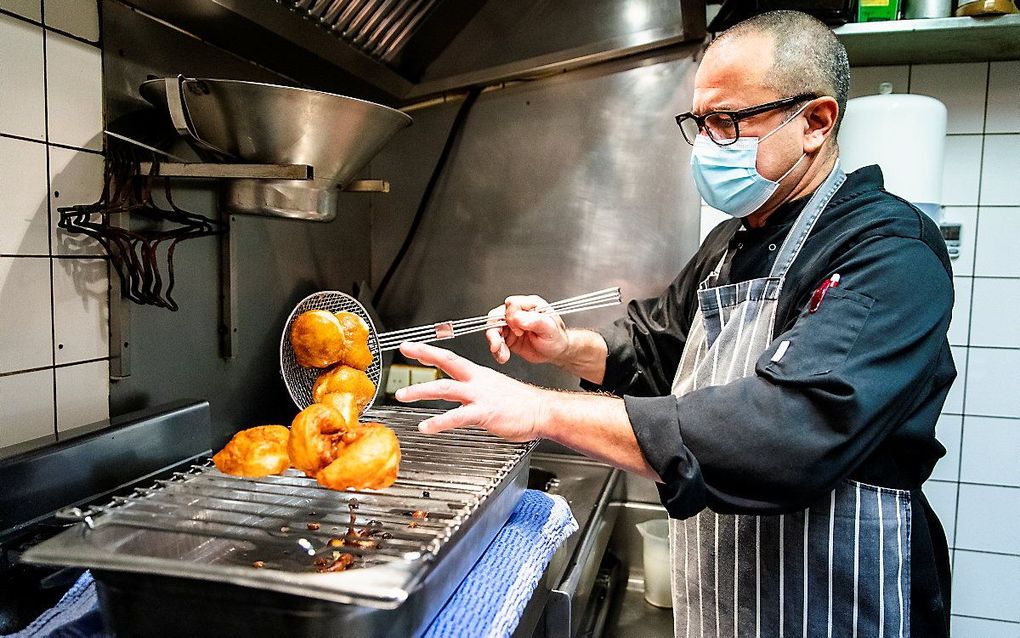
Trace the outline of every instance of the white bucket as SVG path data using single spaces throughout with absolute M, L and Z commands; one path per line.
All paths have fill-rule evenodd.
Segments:
M 643 539 L 644 585 L 644 597 L 647 602 L 657 607 L 672 608 L 671 587 L 671 565 L 669 553 L 668 529 L 668 519 L 656 519 L 643 522 L 636 526 Z

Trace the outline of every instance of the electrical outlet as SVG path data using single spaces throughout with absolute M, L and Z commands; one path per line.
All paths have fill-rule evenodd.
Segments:
M 396 364 L 389 366 L 385 391 L 387 395 L 394 395 L 398 390 L 411 384 L 411 366 Z
M 442 374 L 439 368 L 419 366 L 410 366 L 410 384 L 414 385 L 436 380 L 441 378 Z

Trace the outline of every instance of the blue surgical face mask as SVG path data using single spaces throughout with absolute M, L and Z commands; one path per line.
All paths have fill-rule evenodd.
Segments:
M 746 217 L 764 205 L 779 187 L 781 181 L 789 175 L 806 155 L 802 155 L 792 167 L 776 181 L 768 180 L 757 171 L 756 162 L 759 144 L 798 116 L 808 105 L 804 105 L 792 116 L 761 138 L 741 137 L 734 143 L 726 146 L 719 146 L 706 135 L 698 135 L 692 150 L 691 165 L 694 179 L 700 195 L 710 206 L 738 218 Z

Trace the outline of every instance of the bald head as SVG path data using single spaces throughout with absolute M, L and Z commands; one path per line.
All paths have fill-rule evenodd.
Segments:
M 714 47 L 724 48 L 743 40 L 753 40 L 763 55 L 755 59 L 749 59 L 747 72 L 757 74 L 756 81 L 779 97 L 784 97 L 807 93 L 831 96 L 836 100 L 839 110 L 833 133 L 834 138 L 844 114 L 849 90 L 849 67 L 846 49 L 825 24 L 802 12 L 782 10 L 763 13 L 738 23 L 718 36 L 709 46 L 706 59 L 712 56 Z

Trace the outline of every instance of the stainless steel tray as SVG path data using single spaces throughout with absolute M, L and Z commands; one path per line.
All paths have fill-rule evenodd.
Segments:
M 25 562 L 216 582 L 333 602 L 393 610 L 406 602 L 428 577 L 431 590 L 424 606 L 418 601 L 419 616 L 431 618 L 502 527 L 525 489 L 532 443 L 508 443 L 479 430 L 463 430 L 437 435 L 420 435 L 416 423 L 435 412 L 395 408 L 369 411 L 364 419 L 382 422 L 396 430 L 402 446 L 402 461 L 397 483 L 383 491 L 330 491 L 298 472 L 255 480 L 227 476 L 204 464 L 102 507 L 66 513 L 81 518 L 83 522 L 27 551 Z M 352 502 L 356 505 L 357 528 L 371 527 L 380 541 L 378 549 L 330 546 L 329 539 L 345 536 Z M 316 573 L 314 559 L 333 556 L 336 550 L 355 554 L 355 564 L 345 572 Z M 427 519 L 412 518 L 414 511 L 428 512 Z

